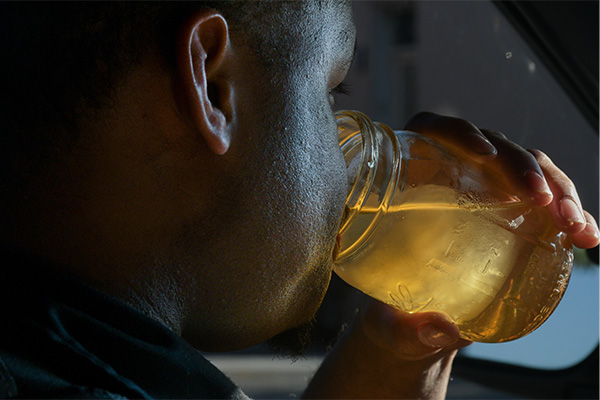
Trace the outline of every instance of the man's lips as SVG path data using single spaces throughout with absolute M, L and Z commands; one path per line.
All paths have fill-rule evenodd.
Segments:
M 340 234 L 338 234 L 336 238 L 336 242 L 334 246 L 332 254 L 332 258 L 333 262 L 335 262 L 340 252 L 342 238 Z
M 336 243 L 334 246 L 332 256 L 333 262 L 335 262 L 341 250 L 342 236 L 338 232 L 336 239 Z M 350 209 L 346 206 L 345 205 L 344 209 L 340 224 L 340 231 L 344 226 L 348 218 Z

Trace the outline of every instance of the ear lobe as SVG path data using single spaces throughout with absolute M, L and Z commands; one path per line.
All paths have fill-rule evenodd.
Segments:
M 227 24 L 224 18 L 214 10 L 202 10 L 189 19 L 181 29 L 177 46 L 177 67 L 187 105 L 186 111 L 195 127 L 213 152 L 220 155 L 228 151 L 231 140 L 231 126 L 230 122 L 233 115 L 233 89 L 230 84 L 227 65 L 228 57 L 231 51 L 229 41 L 229 34 Z

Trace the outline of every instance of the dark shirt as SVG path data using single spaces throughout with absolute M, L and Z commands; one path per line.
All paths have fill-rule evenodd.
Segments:
M 53 271 L 52 267 L 32 258 L 22 257 L 4 250 L 0 265 L 0 397 L 39 398 L 247 398 L 240 390 L 197 351 L 166 327 L 134 309 L 109 296 Z

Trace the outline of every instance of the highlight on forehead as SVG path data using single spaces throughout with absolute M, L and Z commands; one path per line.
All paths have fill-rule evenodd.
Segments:
M 336 7 L 335 12 L 333 17 L 334 21 L 329 22 L 336 27 L 337 33 L 333 41 L 330 45 L 333 51 L 339 53 L 338 60 L 339 66 L 347 71 L 352 63 L 357 50 L 357 44 L 356 31 L 353 19 L 351 2 L 343 0 L 332 0 L 332 4 Z
M 352 47 L 353 49 L 350 57 L 347 57 L 346 62 L 342 64 L 344 68 L 349 69 L 355 58 L 356 54 L 358 50 L 358 44 L 356 36 L 354 38 L 354 43 Z
M 354 44 L 355 32 L 352 16 L 352 3 L 348 0 L 272 1 L 247 0 L 242 2 L 225 2 L 226 6 L 222 10 L 226 17 L 233 17 L 230 21 L 230 27 L 238 32 L 237 39 L 243 40 L 244 44 L 248 45 L 263 63 L 269 66 L 290 64 L 298 61 L 295 57 L 306 58 L 302 55 L 303 50 L 315 49 L 321 46 L 335 47 L 336 52 L 349 52 Z M 348 54 L 347 64 L 351 62 L 352 54 Z M 336 31 L 335 36 L 326 36 Z

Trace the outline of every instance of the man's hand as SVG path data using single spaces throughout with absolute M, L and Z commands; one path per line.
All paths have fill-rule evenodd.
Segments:
M 404 128 L 416 132 L 461 149 L 481 163 L 487 163 L 497 166 L 502 173 L 510 179 L 522 201 L 538 206 L 548 206 L 557 228 L 569 234 L 575 246 L 582 248 L 591 248 L 598 245 L 600 236 L 597 223 L 591 215 L 583 209 L 574 184 L 544 153 L 538 150 L 527 150 L 507 139 L 502 133 L 481 129 L 466 120 L 425 112 L 415 115 Z
M 431 312 L 410 314 L 396 310 L 373 299 L 360 313 L 344 336 L 328 356 L 306 392 L 307 397 L 348 398 L 444 398 L 450 374 L 452 361 L 458 349 L 471 343 L 459 338 L 458 328 L 441 313 Z M 422 134 L 454 147 L 481 163 L 491 163 L 510 179 L 521 200 L 537 206 L 548 206 L 557 228 L 569 234 L 574 245 L 581 248 L 593 248 L 600 242 L 597 223 L 589 213 L 584 211 L 572 181 L 540 150 L 526 150 L 506 138 L 503 134 L 488 130 L 481 130 L 466 120 L 427 113 L 421 113 L 412 118 L 404 128 Z
M 472 342 L 459 338 L 458 328 L 441 313 L 431 312 L 409 314 L 392 308 L 378 301 L 371 299 L 326 358 L 304 394 L 305 398 L 373 399 L 377 398 L 394 399 L 441 399 L 445 398 L 452 362 L 459 348 L 466 346 Z

